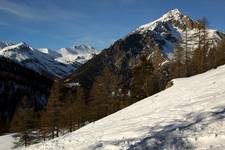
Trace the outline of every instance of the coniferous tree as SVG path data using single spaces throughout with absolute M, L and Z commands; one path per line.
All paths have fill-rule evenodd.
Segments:
M 174 66 L 175 64 L 174 68 L 173 75 L 174 73 L 173 78 L 180 77 L 184 75 L 183 72 L 183 68 L 182 70 L 183 66 L 183 60 L 184 58 L 185 59 L 185 63 L 188 62 L 186 60 L 186 55 L 185 58 L 183 56 L 184 56 L 184 53 L 186 53 L 186 49 L 184 52 L 184 49 L 178 44 L 177 44 L 174 51 L 174 58 L 173 62 L 174 60 Z M 188 64 L 185 64 L 185 68 L 186 68 L 186 65 Z
M 139 100 L 148 96 L 152 95 L 154 93 L 156 86 L 155 82 L 156 83 L 153 72 L 154 70 L 154 68 L 151 62 L 147 60 L 146 56 L 141 56 L 140 59 L 141 60 L 140 64 L 136 66 L 133 70 L 133 78 L 132 87 L 131 94 L 132 92 L 132 97 L 134 97 L 134 99 Z
M 33 129 L 34 131 L 36 121 L 35 118 L 36 120 L 35 114 L 33 108 L 30 107 L 29 102 L 27 96 L 23 96 L 17 109 L 14 115 L 11 124 L 11 128 L 9 129 L 13 132 L 20 132 L 21 134 L 20 145 L 21 143 L 25 145 L 25 146 L 29 145 L 30 139 L 29 141 L 29 136 L 32 131 Z
M 188 48 L 188 27 L 186 22 L 185 29 L 185 64 L 186 76 L 189 76 L 189 63 Z M 177 48 L 181 50 L 181 48 L 179 47 Z
M 46 124 L 49 127 L 47 128 L 51 128 L 52 136 L 53 139 L 55 136 L 55 134 L 57 138 L 59 135 L 59 130 L 62 124 L 62 118 L 61 120 L 62 114 L 62 106 L 63 104 L 61 100 L 61 91 L 60 87 L 61 87 L 59 82 L 57 80 L 51 89 L 50 94 L 48 101 L 47 107 L 46 108 L 46 112 L 45 114 L 48 119 L 43 119 L 47 121 Z M 55 133 L 56 131 L 56 135 Z
M 209 42 L 207 28 L 208 21 L 207 23 L 207 18 L 204 17 L 204 18 L 198 21 L 198 27 L 197 25 L 198 33 L 198 47 L 199 48 L 195 49 L 192 60 L 192 68 L 193 74 L 203 73 L 207 68 L 207 60 L 206 62 L 207 55 L 209 52 Z
M 117 102 L 112 100 L 116 99 L 115 96 L 122 96 L 122 89 L 118 89 L 118 81 L 116 76 L 110 68 L 104 68 L 103 73 L 97 77 L 96 78 L 94 83 L 90 94 L 92 99 L 89 105 L 94 107 L 91 108 L 93 114 L 95 119 L 93 120 L 96 120 L 110 114 L 115 111 L 115 108 L 112 107 L 112 103 L 113 103 Z
M 223 39 L 219 44 L 217 48 L 216 47 L 215 58 L 215 66 L 217 66 L 225 64 L 225 39 Z

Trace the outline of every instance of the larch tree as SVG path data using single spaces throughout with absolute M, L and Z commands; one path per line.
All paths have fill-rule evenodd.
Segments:
M 187 55 L 186 49 L 184 52 L 184 50 L 181 46 L 180 44 L 177 44 L 174 51 L 174 59 L 173 57 L 175 64 L 175 65 L 173 73 L 175 78 L 177 77 L 181 77 L 183 74 L 182 64 L 183 62 L 184 56 L 183 58 L 185 52 Z M 188 59 L 186 57 L 185 57 L 185 59 Z M 188 61 L 185 60 L 185 61 L 186 62 Z M 186 66 L 185 66 L 186 68 L 188 67 Z M 186 65 L 188 64 L 184 64 Z
M 62 106 L 63 104 L 61 98 L 61 91 L 60 86 L 61 88 L 59 81 L 56 81 L 53 85 L 50 91 L 50 93 L 47 106 L 46 109 L 45 117 L 49 118 L 47 119 L 43 119 L 47 121 L 46 123 L 51 129 L 52 134 L 52 138 L 54 138 L 55 136 L 55 131 L 56 133 L 56 137 L 58 137 L 59 135 L 59 130 L 62 124 Z
M 221 41 L 220 42 L 217 48 L 216 47 L 215 61 L 215 66 L 217 66 L 225 64 L 225 38 Z
M 10 130 L 13 132 L 18 132 L 21 134 L 21 138 L 19 144 L 24 144 L 25 146 L 29 145 L 30 140 L 29 137 L 29 136 L 33 129 L 34 130 L 36 121 L 35 118 L 36 120 L 35 114 L 33 108 L 30 107 L 28 98 L 26 97 L 28 96 L 23 96 L 21 99 L 21 100 L 17 109 L 14 114 L 11 124 Z
M 135 101 L 136 101 L 151 95 L 154 93 L 155 86 L 156 81 L 154 79 L 154 75 L 153 73 L 154 69 L 153 64 L 149 61 L 147 60 L 146 56 L 141 56 L 140 59 L 141 63 L 134 67 L 133 72 L 133 78 L 131 94 L 132 92 L 132 98 L 133 96 Z

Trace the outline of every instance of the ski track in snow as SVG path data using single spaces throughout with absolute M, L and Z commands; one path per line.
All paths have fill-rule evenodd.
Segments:
M 126 149 L 135 150 L 150 150 L 173 149 L 192 149 L 205 150 L 209 149 L 220 150 L 225 150 L 225 85 L 225 66 L 221 66 L 221 67 L 193 77 L 177 79 L 173 80 L 174 84 L 172 87 L 152 96 L 138 102 L 124 109 L 102 119 L 86 126 L 70 134 L 57 138 L 53 140 L 34 145 L 27 148 L 29 150 L 87 150 L 122 150 Z

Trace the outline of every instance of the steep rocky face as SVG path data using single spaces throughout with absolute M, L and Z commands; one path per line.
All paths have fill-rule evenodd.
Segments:
M 19 103 L 21 102 L 22 98 L 26 97 L 29 100 L 30 106 L 36 109 L 41 109 L 47 103 L 48 93 L 53 81 L 52 80 L 40 75 L 39 74 L 20 65 L 9 59 L 2 57 L 0 57 L 0 110 L 0 133 L 6 131 L 7 131 L 8 126 L 13 115 Z

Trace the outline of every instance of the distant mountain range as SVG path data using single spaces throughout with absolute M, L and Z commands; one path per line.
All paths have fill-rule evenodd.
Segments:
M 24 66 L 40 74 L 52 78 L 62 78 L 67 76 L 71 74 L 78 67 L 85 62 L 90 59 L 93 55 L 97 53 L 97 51 L 93 48 L 89 46 L 83 45 L 75 46 L 72 48 L 63 48 L 59 50 L 59 52 L 51 50 L 47 48 L 40 48 L 36 49 L 31 47 L 25 43 L 23 42 L 16 44 L 11 43 L 7 42 L 0 42 L 0 56 L 2 56 L 6 58 L 8 58 Z

